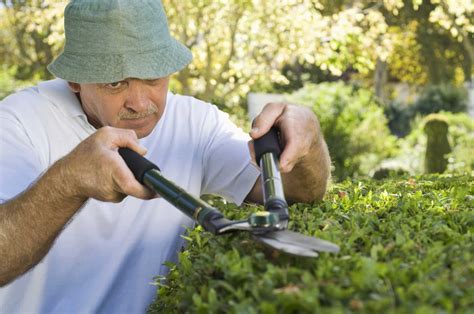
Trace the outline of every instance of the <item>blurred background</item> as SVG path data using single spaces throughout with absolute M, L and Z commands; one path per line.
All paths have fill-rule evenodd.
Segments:
M 474 22 L 474 3 L 470 0 L 386 0 L 382 1 L 306 0 L 220 0 L 163 0 L 171 32 L 194 53 L 194 61 L 190 66 L 173 76 L 170 87 L 172 91 L 197 97 L 215 104 L 228 113 L 235 122 L 245 129 L 249 129 L 249 120 L 266 101 L 284 100 L 310 106 L 318 116 L 332 156 L 334 181 L 369 176 L 379 179 L 391 176 L 430 173 L 473 174 L 474 164 Z M 52 78 L 45 68 L 61 50 L 64 42 L 63 11 L 67 1 L 0 0 L 0 100 L 15 91 L 40 81 Z

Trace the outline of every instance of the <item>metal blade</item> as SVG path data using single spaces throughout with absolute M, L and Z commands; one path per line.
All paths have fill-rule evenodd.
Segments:
M 309 257 L 317 257 L 318 253 L 312 250 L 310 250 L 300 246 L 296 246 L 292 244 L 288 244 L 271 238 L 267 238 L 263 237 L 260 235 L 254 235 L 254 238 L 259 241 L 273 248 L 293 255 Z
M 327 252 L 336 253 L 340 250 L 338 246 L 328 241 L 312 237 L 307 236 L 299 233 L 287 230 L 283 230 L 281 231 L 275 231 L 259 235 L 259 238 L 276 240 L 281 244 L 289 245 L 319 252 Z

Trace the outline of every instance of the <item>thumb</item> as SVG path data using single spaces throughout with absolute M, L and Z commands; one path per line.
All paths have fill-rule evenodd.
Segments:
M 257 117 L 253 120 L 252 124 L 252 128 L 249 134 L 254 139 L 259 138 L 265 134 L 270 130 L 273 125 L 275 125 L 279 117 L 281 116 L 285 109 L 285 105 L 276 103 L 268 103 L 263 109 Z

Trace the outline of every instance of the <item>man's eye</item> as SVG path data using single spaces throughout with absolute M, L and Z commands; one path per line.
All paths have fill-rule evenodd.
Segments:
M 112 89 L 119 89 L 121 86 L 122 88 L 123 82 L 113 82 L 111 83 L 105 85 L 105 86 Z

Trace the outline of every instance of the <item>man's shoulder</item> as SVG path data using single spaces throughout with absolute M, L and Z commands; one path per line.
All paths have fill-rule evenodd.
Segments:
M 53 111 L 62 111 L 65 113 L 81 113 L 81 108 L 77 106 L 74 102 L 77 102 L 74 95 L 69 89 L 66 82 L 59 79 L 54 80 L 39 82 L 36 86 L 29 87 L 16 92 L 8 96 L 0 102 L 0 115 L 4 116 L 9 115 L 21 117 L 36 115 L 49 115 Z
M 42 103 L 47 102 L 47 97 L 41 93 L 41 85 L 44 83 L 39 83 L 38 85 L 32 86 L 16 91 L 0 101 L 0 112 L 19 112 L 26 111 L 30 112 L 35 109 L 38 105 Z M 46 86 L 51 85 L 57 85 L 57 82 L 51 81 L 46 81 Z
M 192 96 L 188 96 L 184 95 L 176 94 L 169 92 L 167 102 L 167 111 L 172 112 L 183 117 L 189 115 L 195 118 L 201 117 L 204 118 L 208 117 L 211 115 L 215 115 L 219 112 L 224 113 L 219 110 L 217 106 L 208 102 L 198 99 Z
M 38 97 L 39 93 L 38 92 L 38 86 L 32 86 L 17 91 L 7 96 L 7 97 L 0 101 L 0 110 L 11 109 L 17 108 L 25 104 L 30 104 L 35 101 Z
M 185 107 L 188 109 L 208 109 L 213 106 L 212 104 L 198 99 L 192 96 L 183 95 L 174 93 L 169 91 L 167 96 L 168 98 L 168 104 L 175 105 L 183 107 Z

